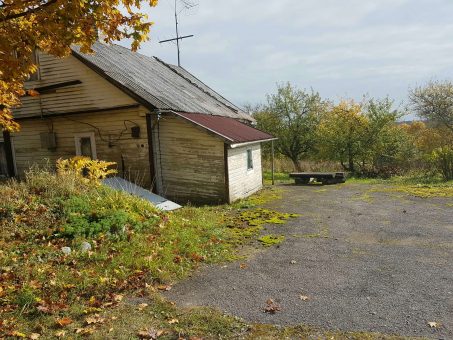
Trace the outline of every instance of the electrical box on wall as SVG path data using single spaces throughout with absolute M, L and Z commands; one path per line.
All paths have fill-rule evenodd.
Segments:
M 41 144 L 41 148 L 51 150 L 55 150 L 57 147 L 56 138 L 56 134 L 52 132 L 47 132 L 43 133 L 40 133 Z
M 131 128 L 131 136 L 132 138 L 136 138 L 136 139 L 140 138 L 140 128 L 139 126 L 135 126 Z

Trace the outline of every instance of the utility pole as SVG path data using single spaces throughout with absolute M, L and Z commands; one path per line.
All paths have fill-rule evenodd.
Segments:
M 158 42 L 160 43 L 164 43 L 176 41 L 177 49 L 178 66 L 180 67 L 181 66 L 180 47 L 180 41 L 184 39 L 194 37 L 194 35 L 179 36 L 179 26 L 178 17 L 177 4 L 177 0 L 175 0 L 175 10 L 174 14 L 175 18 L 176 38 L 168 39 L 160 41 Z

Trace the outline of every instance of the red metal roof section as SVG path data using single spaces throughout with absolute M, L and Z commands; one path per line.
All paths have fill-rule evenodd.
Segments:
M 226 117 L 195 113 L 188 113 L 176 112 L 177 115 L 218 135 L 226 139 L 232 144 L 248 143 L 249 142 L 271 140 L 276 138 L 269 134 L 252 127 L 232 118 Z

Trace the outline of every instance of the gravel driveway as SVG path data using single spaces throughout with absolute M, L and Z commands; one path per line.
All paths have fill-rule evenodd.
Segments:
M 270 203 L 268 207 L 282 212 L 299 213 L 300 217 L 289 221 L 286 225 L 268 226 L 263 233 L 285 235 L 286 239 L 281 245 L 258 251 L 246 260 L 221 266 L 206 267 L 189 279 L 176 285 L 166 296 L 184 306 L 211 306 L 253 322 L 287 325 L 305 324 L 322 328 L 355 331 L 372 331 L 411 336 L 426 336 L 432 338 L 453 339 L 453 198 L 437 198 L 423 199 L 394 193 L 370 192 L 371 186 L 359 184 L 347 184 L 339 186 L 284 186 L 283 199 Z M 264 313 L 267 299 L 272 299 L 281 306 L 281 311 L 274 314 Z M 440 328 L 430 328 L 427 322 L 438 322 Z M 309 297 L 305 302 L 300 295 Z

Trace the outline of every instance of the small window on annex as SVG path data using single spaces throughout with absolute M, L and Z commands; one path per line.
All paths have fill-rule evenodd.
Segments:
M 252 149 L 248 149 L 247 152 L 247 168 L 248 170 L 252 170 L 253 168 L 253 156 Z
M 92 159 L 97 159 L 95 140 L 95 136 L 94 133 L 88 133 L 84 134 L 77 134 L 75 137 L 76 156 L 83 156 L 88 157 Z

